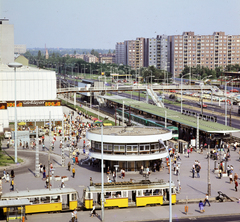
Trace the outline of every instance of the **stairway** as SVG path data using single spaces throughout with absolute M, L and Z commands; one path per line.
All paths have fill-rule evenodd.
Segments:
M 151 87 L 147 88 L 149 87 L 145 88 L 147 89 L 147 92 L 149 96 L 151 96 L 152 99 L 157 106 L 160 107 L 164 108 L 164 104 L 162 102 L 158 97 L 156 93 L 155 93 Z

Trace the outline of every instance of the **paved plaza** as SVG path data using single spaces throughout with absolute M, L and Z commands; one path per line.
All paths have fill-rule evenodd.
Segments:
M 240 211 L 240 205 L 236 202 L 240 197 L 240 191 L 236 192 L 233 184 L 229 184 L 229 178 L 225 177 L 218 179 L 217 175 L 213 173 L 214 165 L 214 160 L 211 159 L 210 166 L 210 173 L 211 191 L 210 202 L 212 202 L 211 207 L 206 207 L 206 211 L 203 215 L 199 212 L 197 203 L 200 199 L 204 200 L 208 185 L 208 168 L 207 149 L 202 154 L 195 152 L 191 153 L 189 158 L 185 155 L 181 153 L 181 159 L 180 176 L 172 175 L 172 180 L 176 185 L 179 178 L 182 187 L 181 191 L 177 196 L 177 200 L 183 203 L 172 206 L 173 218 L 188 217 L 193 217 L 207 215 L 232 214 L 238 214 Z M 54 169 L 54 175 L 63 176 L 68 176 L 70 180 L 65 183 L 66 187 L 70 187 L 74 188 L 78 191 L 80 200 L 82 200 L 82 192 L 84 187 L 89 185 L 89 178 L 92 177 L 94 183 L 101 183 L 101 173 L 99 168 L 84 164 L 75 165 L 76 173 L 75 178 L 72 178 L 72 173 L 67 170 L 67 163 L 71 161 L 68 150 L 65 151 L 65 167 L 60 166 L 62 162 L 61 151 L 59 147 L 61 137 L 57 137 L 55 148 L 51 156 L 50 162 L 52 162 Z M 6 168 L 9 173 L 12 168 L 16 170 L 15 183 L 15 190 L 40 189 L 45 189 L 45 181 L 42 180 L 42 175 L 38 178 L 34 176 L 35 168 L 35 150 L 30 149 L 26 150 L 19 149 L 18 156 L 24 160 L 25 163 L 13 165 Z M 160 218 L 169 218 L 169 206 L 158 206 L 156 207 L 147 207 L 107 210 L 105 212 L 105 221 L 131 221 L 156 220 Z M 60 221 L 66 221 L 70 220 L 70 212 L 66 213 L 40 214 L 28 215 L 29 221 L 39 221 L 45 219 L 44 221 L 51 221 L 54 217 Z M 168 170 L 164 161 L 164 167 L 162 171 L 158 172 L 151 172 L 150 180 L 155 181 L 162 179 L 169 182 L 169 177 Z M 239 173 L 239 156 L 238 152 L 234 152 L 231 147 L 230 152 L 231 156 L 228 164 L 234 166 L 234 173 Z M 229 196 L 234 198 L 234 202 L 217 203 L 215 200 L 218 191 L 221 191 Z M 125 179 L 117 178 L 118 181 L 128 181 L 132 179 L 137 181 L 145 179 L 137 172 L 126 172 Z M 192 178 L 191 167 L 197 159 L 201 164 L 200 178 Z M 78 211 L 79 221 L 100 221 L 99 218 L 89 218 L 89 211 Z M 47 163 L 48 154 L 48 150 L 42 151 L 40 147 L 40 162 Z M 189 199 L 189 215 L 184 214 L 185 199 Z M 10 185 L 3 180 L 3 192 L 9 192 Z M 60 181 L 52 181 L 52 188 L 60 187 Z M 14 148 L 4 149 L 10 155 L 14 156 Z M 84 159 L 88 157 L 85 153 L 85 156 L 80 148 L 80 155 L 79 159 Z M 45 138 L 45 146 L 49 148 L 49 139 L 47 135 Z M 0 171 L 3 172 L 4 167 L 0 167 Z M 6 146 L 6 141 L 4 141 L 3 146 Z M 106 173 L 104 180 L 107 181 Z M 32 158 L 25 158 L 30 155 Z M 17 172 L 21 169 L 19 175 Z M 101 213 L 99 209 L 98 213 Z

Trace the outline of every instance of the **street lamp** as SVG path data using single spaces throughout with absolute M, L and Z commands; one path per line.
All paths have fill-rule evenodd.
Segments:
M 227 84 L 235 80 L 238 80 L 240 78 L 236 78 L 231 80 L 227 82 L 226 80 L 226 76 L 225 79 L 225 124 L 227 127 L 227 97 L 226 92 L 227 88 Z
M 182 113 L 182 83 L 183 85 L 182 81 L 183 77 L 187 75 L 190 75 L 192 73 L 188 73 L 184 75 L 182 75 L 181 80 L 181 115 Z
M 101 129 L 101 200 L 102 204 L 101 202 L 102 218 L 102 222 L 104 221 L 104 174 L 103 170 L 104 172 L 103 159 L 103 124 L 104 120 L 107 120 L 108 118 L 108 116 L 107 116 L 102 120 Z
M 8 67 L 13 68 L 14 68 L 14 75 L 15 91 L 15 106 L 14 104 L 15 110 L 15 139 L 14 137 L 15 141 L 14 143 L 15 147 L 15 163 L 17 163 L 17 110 L 16 106 L 17 107 L 16 95 L 17 90 L 16 87 L 17 89 L 16 84 L 16 69 L 22 67 L 22 64 L 21 63 L 13 62 L 14 63 L 10 63 L 9 62 Z
M 202 84 L 201 86 L 201 114 L 203 114 L 203 102 L 202 93 L 203 95 L 202 90 Z M 201 81 L 203 82 L 201 83 L 205 83 L 202 81 L 206 78 L 208 78 L 212 76 L 213 75 L 211 75 L 204 77 Z

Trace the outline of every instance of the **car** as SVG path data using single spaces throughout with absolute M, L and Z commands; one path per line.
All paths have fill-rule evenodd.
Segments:
M 236 89 L 232 89 L 232 90 L 229 91 L 232 92 L 238 92 L 236 93 L 240 92 Z
M 207 108 L 207 105 L 204 103 L 199 102 L 198 104 L 197 102 L 198 106 L 202 107 L 201 106 L 204 108 Z
M 175 101 L 177 102 L 181 102 L 181 98 L 177 97 Z M 183 102 L 186 100 L 182 99 L 182 103 Z

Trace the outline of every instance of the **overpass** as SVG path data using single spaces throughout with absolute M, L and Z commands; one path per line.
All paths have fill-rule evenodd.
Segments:
M 203 91 L 208 90 L 212 90 L 212 87 L 209 85 L 200 86 L 198 85 L 182 85 L 182 87 L 179 86 L 181 85 L 159 85 L 155 86 L 155 85 L 150 87 L 149 85 L 144 86 L 140 85 L 132 86 L 125 86 L 111 85 L 113 86 L 97 87 L 88 87 L 90 88 L 82 87 L 76 87 L 58 88 L 57 90 L 57 94 L 70 93 L 99 92 L 105 91 L 107 94 L 107 92 L 120 91 L 146 91 L 148 87 L 155 91 L 158 90 L 158 91 L 162 90 L 194 90 L 198 91 L 203 90 Z

